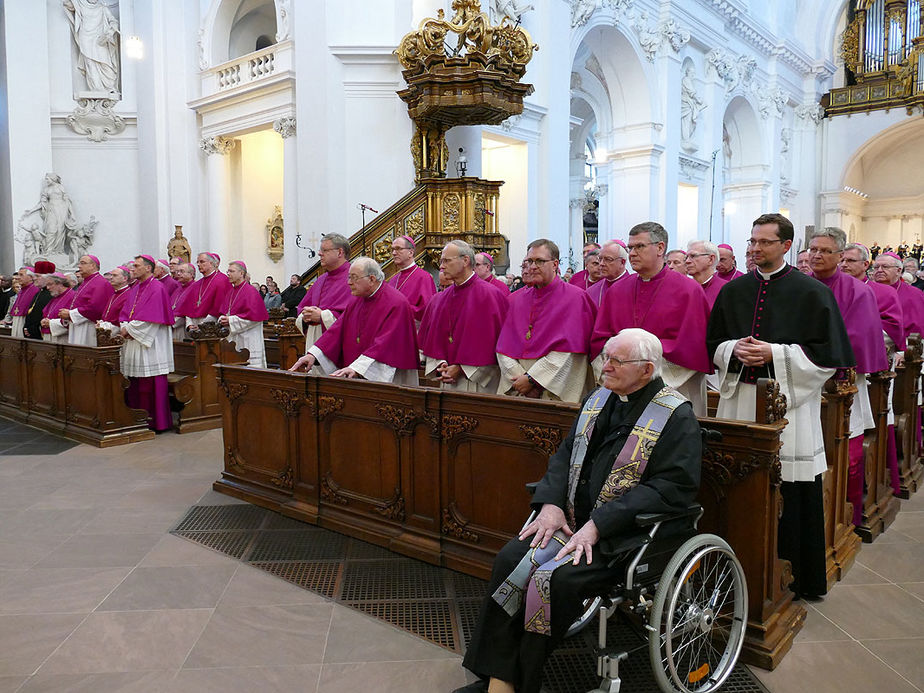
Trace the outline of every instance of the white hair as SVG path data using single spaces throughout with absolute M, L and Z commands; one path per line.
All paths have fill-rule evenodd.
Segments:
M 615 347 L 618 342 L 628 341 L 632 345 L 631 355 L 633 359 L 638 359 L 650 362 L 654 368 L 652 379 L 660 377 L 662 369 L 663 348 L 659 339 L 651 333 L 641 328 L 625 328 L 616 335 L 608 339 L 604 347 L 604 353 L 608 353 Z
M 624 260 L 628 260 L 628 254 L 625 248 L 622 244 L 616 241 L 610 241 L 603 244 L 603 248 L 606 248 L 608 246 L 615 246 L 617 256 Z
M 857 243 L 849 243 L 845 248 L 845 250 L 857 250 L 859 254 L 861 261 L 866 262 L 870 262 L 870 253 L 867 247 L 861 244 Z
M 33 271 L 25 267 L 21 267 L 19 270 L 20 275 L 21 274 L 26 274 L 34 279 L 36 277 L 36 273 Z
M 352 262 L 351 266 L 356 268 L 366 276 L 370 276 L 374 278 L 379 282 L 383 282 L 385 278 L 384 273 L 379 264 L 372 258 L 364 256 L 356 257 Z
M 719 259 L 719 250 L 716 244 L 707 240 L 694 240 L 689 242 L 687 248 L 688 252 L 692 252 L 692 249 L 696 246 L 702 246 L 703 252 L 711 254 L 714 258 L 711 264 L 712 269 L 716 269 Z

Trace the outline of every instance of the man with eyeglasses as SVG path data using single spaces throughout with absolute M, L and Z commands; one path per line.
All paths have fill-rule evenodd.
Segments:
M 340 234 L 333 233 L 322 236 L 319 252 L 320 266 L 324 271 L 309 288 L 296 307 L 296 325 L 306 337 L 305 348 L 306 352 L 324 332 L 331 327 L 344 311 L 351 298 L 351 292 L 348 282 L 350 245 L 348 239 Z
M 601 366 L 600 355 L 607 339 L 625 328 L 642 328 L 654 334 L 661 340 L 665 361 L 663 378 L 666 384 L 676 389 L 690 401 L 696 415 L 706 415 L 705 374 L 712 371 L 705 345 L 706 328 L 709 312 L 709 307 L 702 289 L 688 278 L 667 268 L 664 255 L 668 240 L 667 231 L 657 222 L 644 222 L 633 227 L 629 233 L 628 250 L 629 260 L 635 273 L 610 287 L 607 291 L 595 323 L 590 352 L 594 360 L 594 374 L 599 374 Z
M 783 508 L 778 530 L 778 556 L 791 562 L 794 581 L 790 588 L 798 595 L 814 597 L 827 593 L 826 576 L 822 476 L 827 468 L 820 422 L 822 387 L 836 369 L 856 364 L 841 314 L 832 291 L 820 282 L 801 273 L 784 261 L 795 237 L 792 222 L 780 214 L 763 214 L 753 222 L 749 245 L 757 270 L 726 285 L 718 296 L 710 316 L 707 345 L 717 369 L 720 396 L 717 417 L 748 421 L 756 420 L 756 383 L 759 378 L 776 378 L 787 399 L 787 425 L 782 433 L 781 460 Z
M 436 292 L 436 286 L 431 274 L 413 262 L 416 245 L 410 235 L 403 235 L 393 240 L 391 248 L 392 257 L 397 270 L 387 283 L 404 295 L 410 304 L 414 313 L 415 322 L 419 326 L 424 310 L 428 302 Z
M 703 289 L 710 311 L 714 304 L 720 290 L 727 282 L 721 279 L 716 272 L 719 250 L 715 244 L 706 240 L 694 240 L 689 243 L 685 261 L 687 274 L 698 282 Z
M 496 349 L 501 376 L 497 394 L 579 402 L 592 384 L 587 355 L 590 335 L 593 328 L 596 308 L 586 291 L 565 282 L 558 276 L 559 250 L 555 243 L 547 239 L 537 239 L 529 244 L 523 267 L 524 288 L 511 294 L 506 318 L 498 338 Z
M 847 488 L 847 499 L 853 506 L 853 525 L 858 528 L 863 522 L 863 498 L 865 455 L 863 447 L 864 431 L 875 426 L 868 390 L 867 374 L 887 370 L 889 365 L 878 306 L 874 295 L 867 285 L 838 269 L 846 246 L 846 234 L 840 228 L 828 227 L 812 232 L 808 250 L 813 276 L 831 289 L 841 312 L 856 362 L 855 385 L 857 389 L 850 412 L 849 461 Z
M 924 334 L 924 293 L 916 290 L 902 280 L 903 263 L 896 253 L 884 252 L 878 256 L 873 264 L 873 281 L 891 287 L 896 293 L 902 308 L 904 323 L 904 332 L 906 337 L 913 333 Z
M 841 271 L 852 276 L 865 284 L 874 294 L 880 316 L 883 337 L 888 353 L 895 354 L 890 360 L 894 364 L 898 355 L 905 350 L 905 336 L 903 311 L 896 292 L 890 286 L 873 281 L 868 276 L 871 250 L 858 243 L 851 243 L 846 246 L 840 264 Z M 895 434 L 894 413 L 891 403 L 892 399 L 893 381 L 890 381 L 888 399 L 890 405 L 887 417 L 888 428 L 886 457 L 892 488 L 897 496 L 900 492 L 900 481 Z
M 586 261 L 588 254 L 592 251 L 601 249 L 601 246 L 596 242 L 584 243 L 582 254 L 585 265 L 585 268 L 573 274 L 567 282 L 582 289 L 587 290 L 587 276 Z
M 404 296 L 385 282 L 384 272 L 375 260 L 367 257 L 358 257 L 352 263 L 347 277 L 352 296 L 341 315 L 289 370 L 294 371 L 309 371 L 316 366 L 320 374 L 353 379 L 357 378 L 408 386 L 418 386 L 418 352 L 412 308 Z
M 545 662 L 580 612 L 584 598 L 595 594 L 625 570 L 625 565 L 608 566 L 614 547 L 639 531 L 634 526 L 636 514 L 677 511 L 693 501 L 699 488 L 702 456 L 700 426 L 688 402 L 661 379 L 662 351 L 658 337 L 639 329 L 628 329 L 607 340 L 604 350 L 603 385 L 588 396 L 568 435 L 551 458 L 531 502 L 538 516 L 499 551 L 494 563 L 491 579 L 463 665 L 480 678 L 454 693 L 539 693 Z M 643 428 L 652 441 L 640 447 L 633 431 Z
M 489 253 L 480 252 L 475 254 L 474 273 L 482 280 L 486 281 L 492 286 L 502 291 L 505 296 L 510 293 L 510 288 L 506 282 L 494 275 L 494 263 L 493 259 Z
M 601 279 L 586 291 L 598 308 L 602 305 L 603 297 L 612 285 L 628 276 L 626 265 L 628 257 L 624 242 L 619 240 L 612 240 L 605 243 L 599 254 L 599 259 L 601 274 Z

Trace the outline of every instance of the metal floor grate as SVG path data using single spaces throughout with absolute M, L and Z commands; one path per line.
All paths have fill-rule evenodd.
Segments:
M 395 554 L 381 547 L 307 524 L 256 506 L 235 504 L 218 506 L 192 506 L 172 533 L 239 559 L 301 587 L 310 590 L 417 635 L 461 655 L 470 640 L 486 590 L 485 581 Z M 561 644 L 546 665 L 544 691 L 551 693 L 576 693 L 596 688 L 594 645 L 597 630 L 595 622 L 579 634 Z M 628 650 L 642 647 L 620 666 L 624 689 L 637 693 L 658 692 L 650 671 L 647 649 L 628 623 L 609 628 L 609 644 Z M 723 687 L 725 693 L 767 693 L 765 689 L 745 666 L 738 666 Z

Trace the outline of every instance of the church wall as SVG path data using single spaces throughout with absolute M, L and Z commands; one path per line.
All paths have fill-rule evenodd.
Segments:
M 231 193 L 239 199 L 240 214 L 233 218 L 236 243 L 230 247 L 227 260 L 242 259 L 247 265 L 253 281 L 263 283 L 267 275 L 273 276 L 279 284 L 284 277 L 284 266 L 280 263 L 274 263 L 267 254 L 267 221 L 273 214 L 274 205 L 282 205 L 283 187 L 283 142 L 277 133 L 270 129 L 242 136 L 239 140 L 239 175 L 234 176 L 239 186 Z
M 528 174 L 529 161 L 528 144 L 508 138 L 501 140 L 496 135 L 485 139 L 482 154 L 482 177 L 492 180 L 503 180 L 497 211 L 497 228 L 509 241 L 510 271 L 516 275 L 520 274 L 520 264 L 525 256 L 527 244 L 537 236 L 530 235 L 528 216 L 529 203 L 528 194 Z

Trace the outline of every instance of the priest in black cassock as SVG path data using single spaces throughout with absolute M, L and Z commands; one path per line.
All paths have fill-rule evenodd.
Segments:
M 634 518 L 641 513 L 678 511 L 694 501 L 699 487 L 702 452 L 700 428 L 689 401 L 661 380 L 662 350 L 659 338 L 641 329 L 629 327 L 607 341 L 604 347 L 603 385 L 588 396 L 568 436 L 548 462 L 548 470 L 536 489 L 532 505 L 539 515 L 499 552 L 493 565 L 491 581 L 463 665 L 481 678 L 454 693 L 539 693 L 544 662 L 582 609 L 582 600 L 625 576 L 625 566 L 607 567 L 615 542 L 638 532 Z
M 720 292 L 711 314 L 707 334 L 707 347 L 717 369 L 720 396 L 717 417 L 753 421 L 756 413 L 756 383 L 759 378 L 776 378 L 787 399 L 787 425 L 783 432 L 781 453 L 783 510 L 778 533 L 779 556 L 791 562 L 794 581 L 790 588 L 799 596 L 817 597 L 826 593 L 822 473 L 827 469 L 820 415 L 823 385 L 838 369 L 856 365 L 841 313 L 831 290 L 819 281 L 803 274 L 784 261 L 795 235 L 791 221 L 780 214 L 765 214 L 754 221 L 749 244 L 757 269 L 728 283 Z
M 43 311 L 45 307 L 52 299 L 52 295 L 46 287 L 47 276 L 54 273 L 56 268 L 53 262 L 47 261 L 36 261 L 35 266 L 35 284 L 41 287 L 40 291 L 36 294 L 26 314 L 23 329 L 23 337 L 30 339 L 41 340 L 41 322 L 44 316 Z

